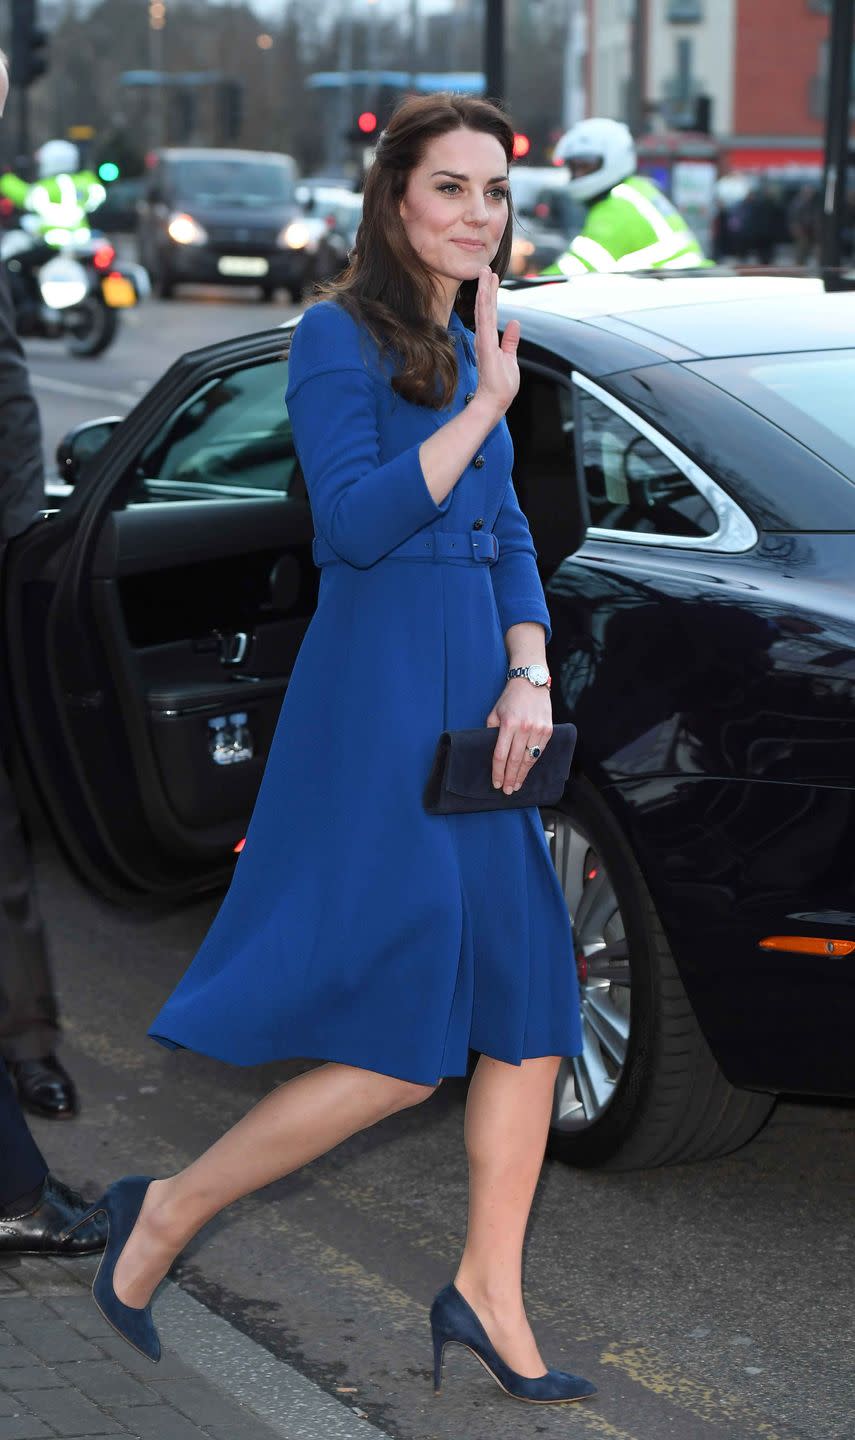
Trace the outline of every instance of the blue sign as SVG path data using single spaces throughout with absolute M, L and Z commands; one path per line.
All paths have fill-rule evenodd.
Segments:
M 487 87 L 484 72 L 422 72 L 414 75 L 407 71 L 386 71 L 354 70 L 346 71 L 316 72 L 305 79 L 306 88 L 337 88 L 353 85 L 382 85 L 399 89 L 412 89 L 425 93 L 447 90 L 470 94 L 484 94 Z

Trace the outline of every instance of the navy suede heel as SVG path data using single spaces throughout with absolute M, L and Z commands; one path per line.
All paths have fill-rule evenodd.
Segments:
M 569 1373 L 550 1369 L 541 1377 L 525 1377 L 513 1371 L 498 1355 L 477 1315 L 453 1284 L 449 1282 L 434 1299 L 430 1314 L 434 1353 L 434 1376 L 435 1392 L 440 1393 L 444 1350 L 447 1343 L 458 1343 L 469 1349 L 481 1362 L 503 1390 L 513 1398 L 531 1403 L 552 1404 L 572 1402 L 597 1394 L 597 1387 L 584 1378 Z
M 129 1307 L 118 1299 L 113 1288 L 113 1276 L 118 1259 L 138 1217 L 152 1177 L 129 1176 L 113 1183 L 103 1195 L 65 1234 L 69 1233 L 102 1211 L 106 1215 L 108 1228 L 107 1243 L 92 1286 L 93 1297 L 103 1316 L 123 1338 L 142 1354 L 154 1362 L 159 1361 L 161 1353 L 160 1341 L 152 1320 L 150 1306 L 142 1308 Z

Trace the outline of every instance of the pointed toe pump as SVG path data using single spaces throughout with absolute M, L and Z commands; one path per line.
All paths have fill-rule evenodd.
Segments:
M 499 1356 L 475 1312 L 453 1284 L 449 1283 L 436 1295 L 430 1314 L 434 1353 L 434 1378 L 435 1392 L 440 1393 L 445 1345 L 452 1343 L 460 1344 L 471 1351 L 506 1393 L 513 1398 L 531 1403 L 550 1404 L 566 1403 L 590 1397 L 597 1393 L 597 1387 L 584 1378 L 569 1373 L 551 1369 L 540 1377 L 525 1377 L 512 1370 Z
M 152 1320 L 150 1306 L 139 1308 L 127 1306 L 115 1294 L 113 1280 L 116 1264 L 139 1215 L 152 1177 L 128 1176 L 113 1183 L 104 1194 L 65 1234 L 71 1234 L 76 1228 L 100 1213 L 106 1216 L 108 1231 L 107 1243 L 92 1286 L 93 1297 L 102 1315 L 115 1330 L 139 1352 L 154 1362 L 158 1362 L 161 1354 L 160 1341 Z

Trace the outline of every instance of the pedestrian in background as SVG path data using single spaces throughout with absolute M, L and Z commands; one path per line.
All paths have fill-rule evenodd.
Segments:
M 579 1003 L 568 912 L 536 806 L 440 816 L 426 814 L 421 795 L 440 732 L 449 728 L 494 727 L 493 784 L 511 796 L 550 741 L 552 722 L 545 654 L 550 622 L 530 534 L 511 482 L 512 447 L 504 416 L 519 387 L 517 322 L 497 334 L 497 288 L 511 254 L 512 224 L 508 179 L 514 132 L 504 113 L 486 101 L 442 94 L 403 102 L 378 142 L 351 267 L 301 320 L 292 344 L 287 401 L 317 531 L 312 553 L 322 570 L 318 604 L 294 667 L 248 834 L 230 890 L 197 957 L 151 1027 L 154 1038 L 240 1064 L 307 1054 L 327 1062 L 277 1088 L 185 1170 L 167 1178 L 125 1177 L 102 1196 L 110 1240 L 93 1291 L 104 1314 L 135 1346 L 155 1360 L 161 1352 L 148 1301 L 178 1253 L 203 1224 L 234 1200 L 280 1178 L 387 1115 L 427 1099 L 444 1076 L 466 1074 L 470 1046 L 480 1054 L 469 1088 L 464 1129 L 470 1180 L 468 1233 L 456 1276 L 436 1295 L 431 1314 L 437 1389 L 445 1344 L 457 1341 L 475 1352 L 507 1394 L 547 1404 L 582 1399 L 596 1390 L 588 1380 L 544 1366 L 525 1313 L 522 1289 L 523 1241 L 545 1147 L 558 1066 L 581 1049 Z
M 0 715 L 0 1058 L 7 1061 L 17 1084 L 19 1096 L 27 1111 L 49 1118 L 67 1118 L 78 1110 L 72 1080 L 53 1053 L 60 1031 L 48 952 L 34 884 L 28 843 L 17 801 L 6 771 L 3 754 L 4 732 Z M 0 546 L 27 528 L 44 504 L 43 446 L 39 417 L 28 379 L 25 360 L 17 335 L 5 266 L 0 261 Z M 0 51 L 0 116 L 8 94 L 7 61 Z
M 806 184 L 799 189 L 790 206 L 788 214 L 789 231 L 794 245 L 794 263 L 799 266 L 805 266 L 815 257 L 819 242 L 822 211 L 820 194 L 816 185 Z

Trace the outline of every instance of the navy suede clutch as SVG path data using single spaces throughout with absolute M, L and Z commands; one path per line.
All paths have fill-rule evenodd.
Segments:
M 554 724 L 552 735 L 542 754 L 531 767 L 519 790 L 507 794 L 501 789 L 494 789 L 492 781 L 492 759 L 499 732 L 498 726 L 445 731 L 440 736 L 423 797 L 424 809 L 431 814 L 464 813 L 556 804 L 563 794 L 567 781 L 577 736 L 576 726 L 571 723 Z

